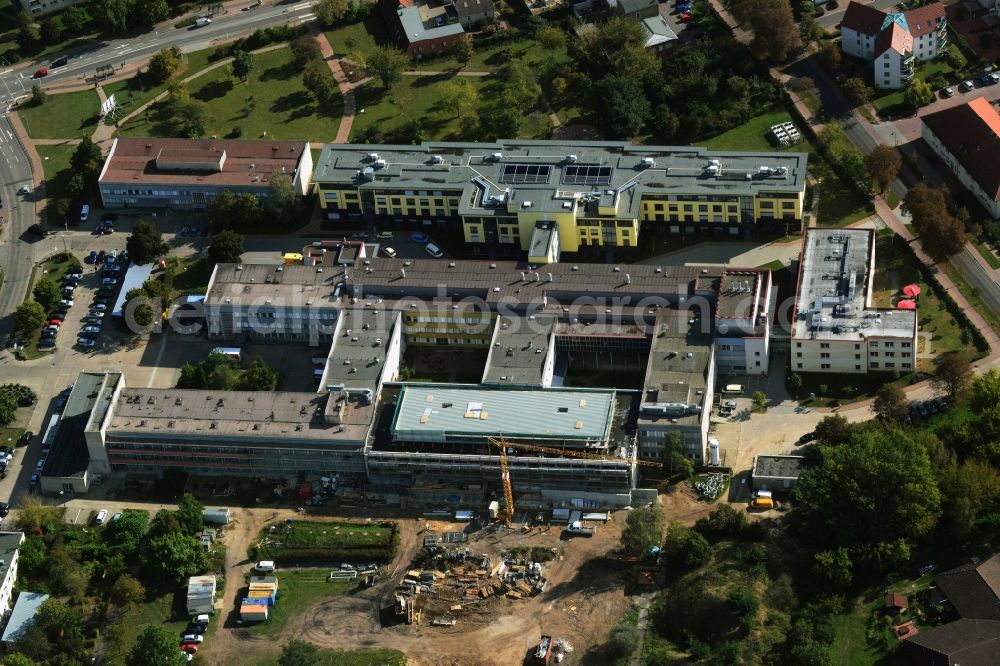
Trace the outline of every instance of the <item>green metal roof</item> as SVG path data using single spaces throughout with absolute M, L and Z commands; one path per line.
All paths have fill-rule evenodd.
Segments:
M 391 430 L 393 438 L 408 441 L 445 441 L 450 437 L 482 437 L 502 435 L 509 437 L 534 438 L 541 440 L 605 440 L 609 436 L 615 402 L 615 392 L 611 390 L 521 389 L 491 389 L 480 387 L 452 387 L 441 385 L 404 385 L 401 390 Z

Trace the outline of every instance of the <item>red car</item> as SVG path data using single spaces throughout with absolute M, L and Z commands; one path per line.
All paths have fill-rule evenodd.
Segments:
M 33 78 L 41 78 L 47 76 L 48 72 L 48 67 L 42 66 L 34 74 Z
M 56 318 L 51 318 L 53 319 L 49 319 L 46 323 L 48 325 L 54 325 L 58 327 L 64 322 L 60 319 Z
M 198 649 L 198 645 L 191 643 L 185 643 L 180 646 L 181 651 L 191 654 L 196 653 Z
M 679 20 L 682 22 L 688 22 L 692 19 L 692 15 L 686 12 L 679 15 Z

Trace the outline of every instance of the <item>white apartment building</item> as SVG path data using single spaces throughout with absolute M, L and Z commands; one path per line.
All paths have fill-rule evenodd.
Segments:
M 915 368 L 917 320 L 914 310 L 874 308 L 872 301 L 875 259 L 874 252 L 875 231 L 868 229 L 846 229 L 812 228 L 807 231 L 803 243 L 792 328 L 790 365 L 793 372 L 811 372 L 861 374 L 884 371 L 907 373 Z
M 11 600 L 15 583 L 17 579 L 17 574 L 19 554 L 19 548 L 25 538 L 23 532 L 0 532 L 0 615 L 5 616 L 12 610 Z
M 1000 219 L 1000 129 L 1000 115 L 987 99 L 981 97 L 968 103 L 930 114 L 922 118 L 922 136 L 927 143 L 951 169 L 959 180 L 977 199 L 994 219 Z
M 842 49 L 844 53 L 873 63 L 873 79 L 878 88 L 897 89 L 907 86 L 913 78 L 913 68 L 916 62 L 933 60 L 944 51 L 947 45 L 947 21 L 943 4 L 934 3 L 903 13 L 888 13 L 868 5 L 864 5 L 851 1 L 841 24 Z
M 17 3 L 27 12 L 33 17 L 40 17 L 66 8 L 77 4 L 81 4 L 87 0 L 18 0 Z

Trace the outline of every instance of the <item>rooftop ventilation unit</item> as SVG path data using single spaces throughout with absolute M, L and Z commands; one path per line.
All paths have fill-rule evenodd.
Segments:
M 502 160 L 503 156 L 501 152 L 495 152 L 490 154 L 488 158 L 490 160 L 488 161 L 498 162 Z
M 371 162 L 374 162 L 380 159 L 380 155 L 375 152 L 373 152 L 366 155 L 366 159 Z
M 577 155 L 573 154 L 570 154 L 565 156 L 565 161 L 568 163 L 575 163 L 578 159 Z
M 444 162 L 444 158 L 440 155 L 432 155 L 430 159 L 431 163 L 434 164 L 440 164 Z
M 640 165 L 644 168 L 655 168 L 655 160 L 650 157 L 643 157 L 640 161 Z

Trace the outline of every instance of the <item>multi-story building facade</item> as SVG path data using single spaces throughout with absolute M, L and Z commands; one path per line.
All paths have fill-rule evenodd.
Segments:
M 268 197 L 272 177 L 286 175 L 300 194 L 306 194 L 310 189 L 313 166 L 309 143 L 288 141 L 194 139 L 115 138 L 98 180 L 103 206 L 107 208 L 134 208 L 153 207 L 204 208 L 210 200 L 225 190 L 236 194 L 251 193 L 261 197 Z
M 970 102 L 929 114 L 922 118 L 922 136 L 927 143 L 944 161 L 963 185 L 971 192 L 993 218 L 1000 219 L 1000 129 L 1000 115 L 987 99 L 981 97 Z
M 23 531 L 14 532 L 0 532 L 0 621 L 4 620 L 12 608 L 11 600 L 17 578 L 19 555 L 19 549 L 25 538 Z
M 869 372 L 912 372 L 916 367 L 917 339 L 917 318 L 914 310 L 874 307 L 873 302 L 875 263 L 875 231 L 868 229 L 839 229 L 814 228 L 807 230 L 803 243 L 791 338 L 791 371 L 796 372 L 817 372 L 847 374 L 865 374 Z
M 537 233 L 556 234 L 560 253 L 611 247 L 636 248 L 643 228 L 673 233 L 711 232 L 736 235 L 759 229 L 783 231 L 801 227 L 807 156 L 803 153 L 748 153 L 714 152 L 700 148 L 639 146 L 618 142 L 499 141 L 494 144 L 426 143 L 419 146 L 326 145 L 313 175 L 321 206 L 329 220 L 378 220 L 380 225 L 420 228 L 444 223 L 460 229 L 474 252 L 516 254 L 531 251 Z
M 874 84 L 879 88 L 898 89 L 907 86 L 913 79 L 915 63 L 932 60 L 943 54 L 947 45 L 947 21 L 943 4 L 937 2 L 902 13 L 887 12 L 853 1 L 848 6 L 841 24 L 841 42 L 844 53 L 873 63 Z
M 33 17 L 39 17 L 56 12 L 76 4 L 81 4 L 88 0 L 16 0 L 15 4 L 19 4 L 23 11 L 27 12 Z

